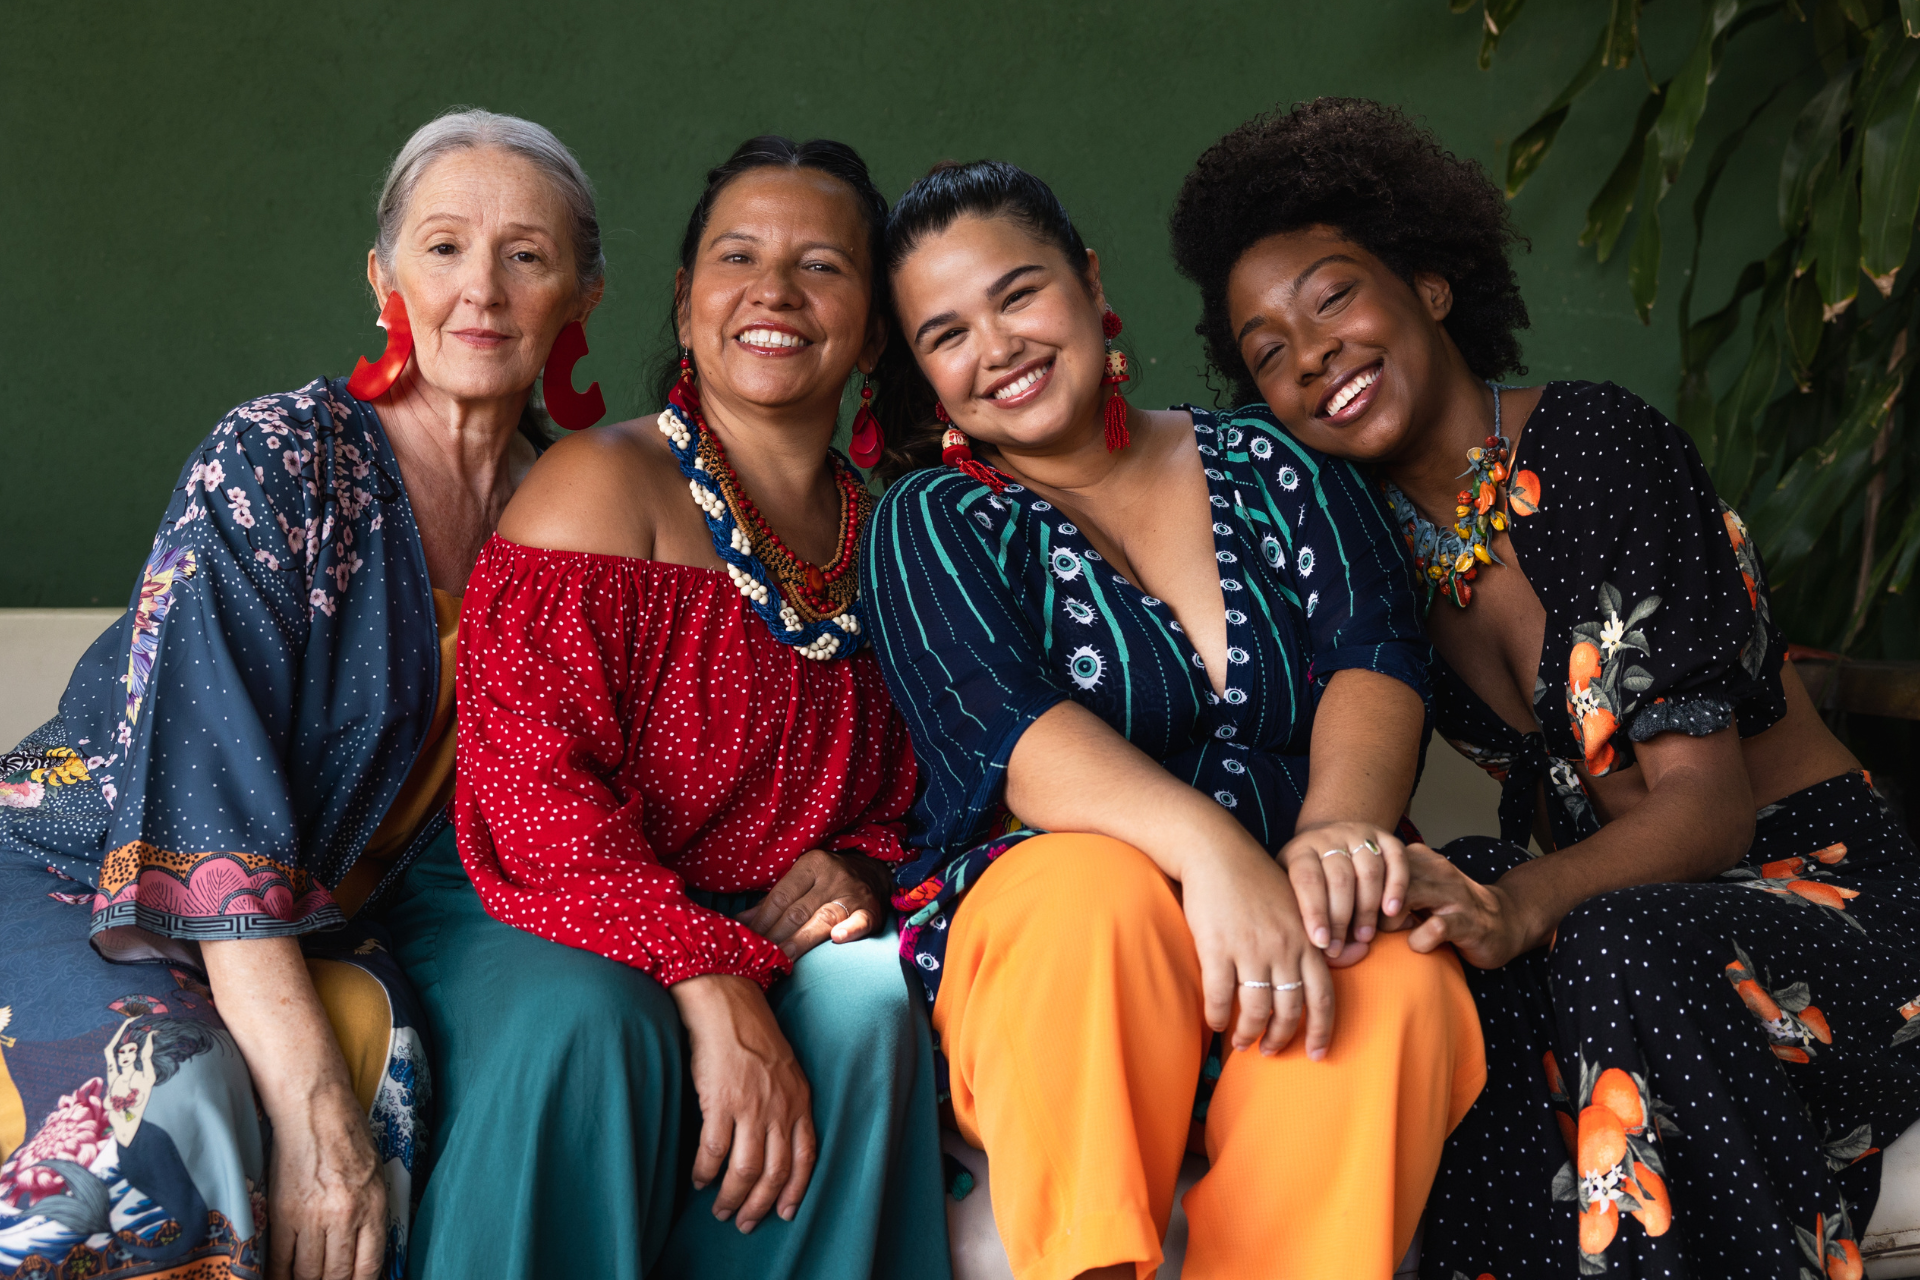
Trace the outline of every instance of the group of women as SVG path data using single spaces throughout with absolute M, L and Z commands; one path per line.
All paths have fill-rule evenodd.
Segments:
M 710 1275 L 939 1277 L 948 1273 L 941 1119 L 991 1157 L 994 1219 L 1020 1280 L 1152 1275 L 1186 1152 L 1210 1164 L 1187 1198 L 1189 1277 L 1386 1276 L 1420 1232 L 1423 1276 L 1856 1276 L 1883 1146 L 1920 1116 L 1916 851 L 1785 663 L 1758 554 L 1682 432 L 1612 383 L 1508 387 L 1526 320 L 1498 190 L 1396 110 L 1329 98 L 1251 120 L 1200 157 L 1171 215 L 1175 261 L 1198 287 L 1208 358 L 1240 409 L 1133 406 L 1113 282 L 1043 181 L 1004 162 L 938 165 L 890 206 L 847 145 L 755 137 L 710 172 L 681 239 L 656 416 L 565 433 L 594 419 L 601 398 L 570 381 L 605 274 L 591 185 L 568 149 L 538 124 L 473 110 L 439 117 L 400 149 L 381 193 L 366 274 L 388 335 L 381 359 L 233 409 L 184 466 L 127 613 L 81 659 L 55 718 L 0 760 L 0 1267 L 6 1277 Z M 1429 849 L 1403 816 L 1431 727 L 1503 782 L 1499 833 Z M 858 373 L 852 462 L 829 446 Z

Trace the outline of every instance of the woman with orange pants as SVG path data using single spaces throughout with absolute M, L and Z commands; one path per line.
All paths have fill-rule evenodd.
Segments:
M 1407 852 L 1392 831 L 1414 783 L 1427 649 L 1384 506 L 1353 469 L 1295 444 L 1264 410 L 1140 412 L 1118 395 L 1127 373 L 1097 263 L 1045 183 L 1007 164 L 939 167 L 904 194 L 889 218 L 888 266 L 900 325 L 875 406 L 894 483 L 874 513 L 864 568 L 867 624 L 894 697 L 911 726 L 922 782 L 913 815 L 916 855 L 898 873 L 903 948 L 927 986 L 961 1135 L 991 1156 L 995 1219 L 1020 1280 L 1152 1276 L 1188 1136 L 1203 1137 L 1211 1171 L 1188 1195 L 1188 1277 L 1387 1275 L 1410 1244 L 1446 1137 L 1485 1079 L 1479 1022 L 1453 953 L 1415 954 L 1406 941 Z

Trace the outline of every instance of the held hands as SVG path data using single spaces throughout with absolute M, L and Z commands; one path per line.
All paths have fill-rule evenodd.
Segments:
M 1334 1030 L 1334 999 L 1325 957 L 1310 942 L 1283 872 L 1258 846 L 1247 840 L 1184 869 L 1181 884 L 1183 908 L 1200 958 L 1206 1022 L 1216 1033 L 1231 1030 L 1230 1043 L 1235 1052 L 1258 1043 L 1263 1054 L 1276 1055 L 1291 1041 L 1305 1016 L 1307 1054 L 1316 1061 L 1325 1056 Z
M 771 1209 L 790 1222 L 795 1216 L 814 1169 L 818 1148 L 811 1116 L 809 1085 L 759 986 L 747 978 L 712 974 L 681 981 L 670 988 L 692 1043 L 691 1075 L 703 1119 L 692 1177 L 695 1189 L 703 1189 L 726 1169 L 712 1212 L 721 1222 L 733 1217 L 740 1232 L 749 1234 Z
M 1486 886 L 1475 881 L 1424 843 L 1407 846 L 1406 853 L 1411 877 L 1407 895 L 1409 909 L 1424 917 L 1408 938 L 1413 951 L 1425 954 L 1451 942 L 1468 962 L 1482 969 L 1499 968 L 1523 953 L 1545 943 L 1550 931 L 1536 926 L 1520 899 L 1501 883 Z
M 802 854 L 759 903 L 739 917 L 741 922 L 779 946 L 791 961 L 828 939 L 840 944 L 875 934 L 885 920 L 891 876 L 885 863 L 859 854 L 839 854 L 817 849 Z
M 1333 967 L 1343 968 L 1362 960 L 1377 932 L 1406 928 L 1409 873 L 1407 850 L 1393 834 L 1369 823 L 1340 821 L 1302 830 L 1280 851 L 1279 862 L 1285 868 L 1309 936 Z

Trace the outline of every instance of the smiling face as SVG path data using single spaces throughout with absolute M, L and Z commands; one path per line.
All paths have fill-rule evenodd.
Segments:
M 1338 457 L 1391 462 L 1407 448 L 1421 407 L 1461 360 L 1442 324 L 1451 306 L 1451 292 L 1443 277 L 1421 273 L 1410 286 L 1373 255 L 1331 228 L 1319 227 L 1267 237 L 1251 246 L 1233 267 L 1226 290 L 1229 321 L 1241 355 L 1261 393 L 1277 416 L 1308 445 Z
M 569 234 L 570 216 L 563 199 L 530 161 L 497 147 L 455 151 L 428 166 L 413 191 L 394 249 L 391 276 L 369 254 L 369 280 L 380 297 L 397 288 L 405 301 L 414 341 L 414 371 L 431 389 L 457 400 L 490 400 L 522 394 L 530 389 L 563 325 L 588 314 L 597 298 L 581 298 Z
M 919 365 L 956 426 L 978 441 L 1036 452 L 1071 438 L 1079 427 L 1097 431 L 1097 411 L 1105 359 L 1097 260 L 1090 251 L 1086 265 L 1069 263 L 1059 248 L 1038 238 L 1014 218 L 965 215 L 939 233 L 927 236 L 894 274 L 892 283 L 901 324 Z
M 859 200 L 846 184 L 816 169 L 769 167 L 751 170 L 732 180 L 715 198 L 693 267 L 679 275 L 679 341 L 692 350 L 704 403 L 739 401 L 766 409 L 815 402 L 836 406 L 845 383 L 856 364 L 870 369 L 883 337 L 872 313 L 868 229 Z

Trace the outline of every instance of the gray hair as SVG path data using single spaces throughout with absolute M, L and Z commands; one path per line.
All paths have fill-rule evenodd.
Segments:
M 572 152 L 547 128 L 525 119 L 478 109 L 452 109 L 418 129 L 395 156 L 386 174 L 376 207 L 377 227 L 375 254 L 383 270 L 392 277 L 394 249 L 403 221 L 420 178 L 434 162 L 457 151 L 495 147 L 529 160 L 548 180 L 568 207 L 579 290 L 585 295 L 604 280 L 605 264 L 592 184 Z

